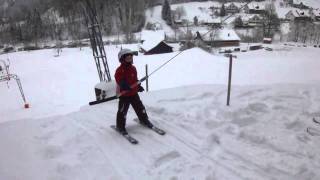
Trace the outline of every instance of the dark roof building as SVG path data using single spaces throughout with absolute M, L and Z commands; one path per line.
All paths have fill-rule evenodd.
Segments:
M 169 46 L 164 40 L 165 38 L 165 34 L 163 30 L 159 31 L 149 31 L 145 30 L 141 32 L 141 44 L 139 44 L 139 50 L 140 52 L 145 54 L 146 55 L 157 54 L 173 52 L 173 47 Z
M 265 12 L 265 8 L 263 4 L 255 4 L 251 3 L 247 5 L 244 8 L 245 12 L 248 14 L 264 14 Z
M 167 53 L 173 52 L 173 47 L 172 47 L 163 41 L 160 42 L 154 46 L 150 48 L 151 47 L 147 47 L 145 46 L 144 48 L 143 43 L 140 47 L 140 52 L 144 53 L 146 55 L 158 54 Z

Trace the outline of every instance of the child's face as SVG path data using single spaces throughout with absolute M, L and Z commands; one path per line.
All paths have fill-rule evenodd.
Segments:
M 130 63 L 134 62 L 133 61 L 133 55 L 132 54 L 129 54 L 125 55 L 125 62 Z

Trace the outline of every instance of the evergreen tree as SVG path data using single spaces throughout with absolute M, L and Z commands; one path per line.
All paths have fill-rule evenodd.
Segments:
M 72 40 L 76 41 L 87 36 L 87 30 L 85 25 L 84 10 L 86 0 L 16 0 L 14 6 L 10 6 L 6 9 L 4 8 L 0 8 L 0 38 L 0 43 L 6 42 L 11 43 L 21 43 L 21 41 L 39 43 L 44 40 Z M 159 2 L 165 2 L 166 6 L 164 9 L 163 17 L 167 24 L 172 24 L 172 14 L 169 3 L 174 1 L 178 2 L 175 0 L 94 0 L 88 0 L 96 5 L 98 20 L 100 23 L 103 35 L 125 34 L 129 42 L 132 38 L 133 33 L 139 31 L 144 27 L 146 18 L 145 15 L 145 10 L 150 7 L 159 4 Z
M 194 19 L 194 25 L 197 26 L 198 26 L 198 20 L 197 16 L 194 16 L 193 21 Z
M 236 18 L 234 22 L 234 26 L 237 27 L 242 27 L 243 26 L 243 22 L 241 17 L 240 16 Z
M 226 14 L 225 8 L 224 4 L 223 4 L 220 10 L 220 16 L 225 16 Z
M 171 11 L 170 5 L 168 1 L 169 0 L 165 0 L 163 4 L 162 9 L 161 16 L 162 14 L 162 19 L 165 20 L 168 25 L 171 25 L 172 24 Z

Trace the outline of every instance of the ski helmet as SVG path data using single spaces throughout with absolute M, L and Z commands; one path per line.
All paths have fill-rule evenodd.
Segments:
M 136 55 L 137 57 L 138 53 L 137 51 L 133 51 L 129 49 L 121 49 L 118 54 L 118 58 L 121 63 L 123 56 L 127 54 Z

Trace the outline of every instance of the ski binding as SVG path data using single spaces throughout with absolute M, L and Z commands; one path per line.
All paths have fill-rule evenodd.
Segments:
M 149 129 L 155 132 L 160 135 L 164 135 L 167 133 L 165 131 L 153 125 L 153 127 L 152 128 L 148 127 L 139 121 L 139 119 L 135 118 L 134 121 L 135 121 L 144 127 Z

